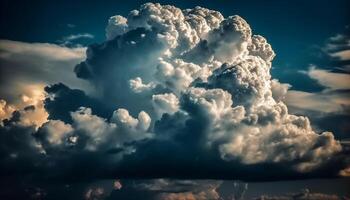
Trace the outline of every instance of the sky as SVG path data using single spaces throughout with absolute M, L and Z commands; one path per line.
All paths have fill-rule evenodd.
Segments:
M 11 199 L 25 198 L 34 199 L 167 199 L 334 199 L 349 198 L 350 172 L 350 27 L 349 0 L 324 1 L 156 1 L 59 1 L 4 1 L 0 2 L 0 177 L 0 197 Z

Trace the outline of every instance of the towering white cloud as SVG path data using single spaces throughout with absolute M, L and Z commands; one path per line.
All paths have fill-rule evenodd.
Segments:
M 229 169 L 254 171 L 251 166 L 269 164 L 280 167 L 289 172 L 305 173 L 325 166 L 343 149 L 331 132 L 317 133 L 313 130 L 307 117 L 289 114 L 287 107 L 282 101 L 289 86 L 272 79 L 270 71 L 275 54 L 271 46 L 264 37 L 253 34 L 249 24 L 240 16 L 230 16 L 225 18 L 218 12 L 199 7 L 183 10 L 173 6 L 148 3 L 135 10 L 131 11 L 127 17 L 117 15 L 110 18 L 106 31 L 107 40 L 100 44 L 88 46 L 86 59 L 75 67 L 76 76 L 92 82 L 100 95 L 99 100 L 106 104 L 112 105 L 115 109 L 108 120 L 94 113 L 92 109 L 84 107 L 72 112 L 69 120 L 51 120 L 44 125 L 36 135 L 46 149 L 68 146 L 65 153 L 75 155 L 82 152 L 95 153 L 90 155 L 105 155 L 105 152 L 120 154 L 119 159 L 106 159 L 102 169 L 139 175 L 151 175 L 149 169 L 170 176 L 177 176 L 177 172 L 187 174 L 184 166 L 200 166 L 199 172 L 193 172 L 197 178 L 208 172 L 215 172 Z M 185 194 L 180 195 L 208 196 L 213 199 L 217 198 L 214 188 L 210 193 Z M 164 199 L 180 199 L 179 194 L 167 194 Z M 163 166 L 174 167 L 167 171 Z
M 158 65 L 148 68 L 154 74 L 152 78 L 144 77 L 153 83 L 172 92 L 163 94 L 153 90 L 152 98 L 146 97 L 144 101 L 152 100 L 154 112 L 173 114 L 177 112 L 184 112 L 193 118 L 207 119 L 208 123 L 203 138 L 197 138 L 204 141 L 205 145 L 219 144 L 217 147 L 223 159 L 228 161 L 237 159 L 246 164 L 252 164 L 268 162 L 280 163 L 300 160 L 293 166 L 300 171 L 306 171 L 316 168 L 333 155 L 341 150 L 341 146 L 328 131 L 319 135 L 313 131 L 307 117 L 290 115 L 285 104 L 281 101 L 284 97 L 289 86 L 280 84 L 276 80 L 272 80 L 270 74 L 271 62 L 275 55 L 270 45 L 264 37 L 257 35 L 253 35 L 249 24 L 239 16 L 232 16 L 224 18 L 217 12 L 198 7 L 194 9 L 181 10 L 172 6 L 148 3 L 131 12 L 127 18 L 119 16 L 111 18 L 107 31 L 108 39 L 112 35 L 123 35 L 134 29 L 141 27 L 158 32 L 156 39 L 166 45 L 160 55 Z M 142 84 L 142 74 L 131 82 L 135 92 L 146 89 L 148 85 Z M 180 105 L 176 99 L 181 99 Z

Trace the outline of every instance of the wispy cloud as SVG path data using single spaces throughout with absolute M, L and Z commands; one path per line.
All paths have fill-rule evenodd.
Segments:
M 350 59 L 350 36 L 347 34 L 338 34 L 334 36 L 329 38 L 326 43 L 324 47 L 322 49 L 323 51 L 333 58 L 337 60 L 344 61 L 349 61 Z
M 70 28 L 75 28 L 77 26 L 74 24 L 69 23 L 68 25 L 67 23 L 67 27 Z
M 348 50 L 338 51 L 334 53 L 329 54 L 331 55 L 331 56 L 336 58 L 340 60 L 350 60 L 350 49 Z
M 77 48 L 70 48 L 48 43 L 31 43 L 7 40 L 0 40 L 0 90 L 0 96 L 11 103 L 21 95 L 27 92 L 27 86 L 40 84 L 41 85 L 50 84 L 58 82 L 62 82 L 72 87 L 79 88 L 85 87 L 85 83 L 79 79 L 76 78 L 72 73 L 74 66 L 85 58 L 85 54 L 86 48 L 81 47 Z
M 78 41 L 80 40 L 93 39 L 94 37 L 95 36 L 89 33 L 80 33 L 78 34 L 72 34 L 64 37 L 60 40 L 58 40 L 59 43 L 64 46 L 70 46 L 76 44 L 76 46 L 80 46 L 79 42 Z
M 330 64 L 334 63 L 334 66 L 331 70 L 329 66 L 327 70 L 321 68 L 324 66 L 317 66 L 312 64 L 307 71 L 300 71 L 300 72 L 307 75 L 310 79 L 314 80 L 320 85 L 324 87 L 325 89 L 319 92 L 311 92 L 292 90 L 288 91 L 286 102 L 291 107 L 292 111 L 296 111 L 303 113 L 310 111 L 315 111 L 321 113 L 335 114 L 336 113 L 349 114 L 350 98 L 350 55 L 350 37 L 346 34 L 337 34 L 325 40 L 327 41 L 321 49 L 325 54 L 326 57 L 331 60 Z
M 350 106 L 349 90 L 350 90 L 350 74 L 332 72 L 328 70 L 319 69 L 314 66 L 311 66 L 308 71 L 304 71 L 300 72 L 308 75 L 312 79 L 317 81 L 321 85 L 325 87 L 324 91 L 316 92 L 310 92 L 300 91 L 294 90 L 288 91 L 286 101 L 287 104 L 295 109 L 303 110 L 307 111 L 308 110 L 316 111 L 326 113 L 331 113 L 346 112 L 345 106 L 346 107 Z
M 63 37 L 63 40 L 66 41 L 71 41 L 84 38 L 91 39 L 95 38 L 94 37 L 92 34 L 86 33 L 82 33 L 78 34 L 74 34 Z
M 301 72 L 306 74 L 311 78 L 315 80 L 321 85 L 325 87 L 329 90 L 345 90 L 350 89 L 350 74 L 332 72 L 328 70 L 320 69 L 316 68 L 316 66 L 312 65 L 309 69 L 308 71 L 303 71 Z

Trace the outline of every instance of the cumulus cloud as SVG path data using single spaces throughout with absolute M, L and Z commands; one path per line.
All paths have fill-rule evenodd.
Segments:
M 139 77 L 137 77 L 134 79 L 129 80 L 130 87 L 135 93 L 139 93 L 151 90 L 152 89 L 155 87 L 155 84 L 151 82 L 152 83 L 145 84 L 143 83 L 141 78 Z
M 54 145 L 52 146 L 60 145 L 65 142 L 64 138 L 73 130 L 71 126 L 64 123 L 64 122 L 56 120 L 50 120 L 50 121 L 44 124 L 41 128 L 41 130 L 43 133 L 42 137 L 46 138 L 44 139 L 46 140 L 42 142 L 44 143 L 48 143 L 48 145 Z M 74 140 L 71 141 L 74 142 Z
M 153 136 L 147 132 L 151 122 L 149 115 L 143 111 L 140 112 L 137 119 L 130 116 L 127 110 L 121 109 L 116 110 L 110 120 L 106 121 L 105 119 L 92 114 L 91 108 L 80 107 L 76 112 L 71 112 L 71 116 L 73 121 L 72 124 L 65 124 L 64 122 L 57 120 L 50 120 L 48 123 L 44 124 L 36 135 L 40 138 L 47 148 L 56 147 L 64 147 L 75 146 L 80 149 L 93 152 L 104 150 L 106 151 L 122 147 L 123 143 L 135 141 L 147 138 Z
M 263 36 L 254 35 L 248 23 L 237 15 L 224 18 L 219 12 L 199 7 L 183 10 L 173 6 L 148 3 L 135 10 L 131 11 L 127 17 L 117 16 L 111 17 L 106 28 L 107 40 L 99 44 L 91 44 L 86 51 L 86 59 L 75 66 L 74 71 L 78 78 L 89 81 L 95 90 L 94 97 L 89 96 L 83 91 L 75 88 L 73 79 L 66 80 L 69 87 L 62 84 L 51 85 L 44 88 L 47 95 L 44 101 L 49 121 L 31 131 L 26 137 L 33 137 L 33 142 L 40 146 L 40 151 L 45 155 L 38 166 L 51 169 L 61 169 L 60 173 L 50 173 L 50 177 L 61 177 L 73 172 L 75 176 L 100 177 L 168 177 L 223 178 L 237 178 L 253 180 L 300 177 L 304 175 L 310 177 L 335 176 L 346 161 L 337 158 L 344 153 L 341 144 L 336 140 L 331 132 L 315 133 L 307 117 L 289 114 L 287 107 L 283 101 L 289 86 L 272 79 L 270 71 L 275 54 L 268 42 Z M 160 198 L 167 199 L 195 198 L 200 199 L 219 199 L 214 186 L 204 191 L 188 192 L 168 192 Z M 71 49 L 48 45 L 43 45 L 49 49 L 60 49 L 75 62 L 81 59 L 81 49 Z M 16 125 L 17 120 L 12 117 L 3 126 Z M 100 193 L 97 188 L 88 191 L 89 197 Z M 5 59 L 11 57 L 12 51 L 0 55 Z M 344 85 L 332 84 L 330 88 L 343 88 Z M 61 60 L 64 56 L 55 53 L 54 59 Z M 80 170 L 83 166 L 88 167 L 89 173 Z M 53 79 L 47 79 L 43 83 L 52 83 Z M 327 79 L 323 84 L 328 84 L 334 79 Z M 1 137 L 10 137 L 6 131 Z M 10 109 L 4 104 L 2 110 Z M 5 44 L 18 45 L 7 41 Z M 332 168 L 330 162 L 338 167 Z
M 9 118 L 16 109 L 14 106 L 8 104 L 5 100 L 1 99 L 0 102 L 0 120 L 3 121 L 5 119 Z
M 285 100 L 286 96 L 288 91 L 291 86 L 290 84 L 282 83 L 275 79 L 274 78 L 271 82 L 271 90 L 273 97 L 276 101 L 281 101 Z
M 179 110 L 179 101 L 177 97 L 172 93 L 167 93 L 163 94 L 157 94 L 152 96 L 152 99 L 155 110 L 160 116 L 165 113 L 173 114 Z
M 18 113 L 19 119 L 15 122 L 23 126 L 34 126 L 38 129 L 46 120 L 47 122 L 48 114 L 44 107 L 44 103 L 43 100 L 45 99 L 44 86 L 40 84 L 36 85 L 26 85 L 24 88 L 26 89 L 25 93 L 21 94 L 18 100 L 11 104 L 0 98 L 1 106 L 1 113 L 0 117 L 1 121 L 8 120 L 13 116 L 14 112 Z
M 183 107 L 192 115 L 191 117 L 203 120 L 207 123 L 204 137 L 207 144 L 217 143 L 221 156 L 225 160 L 234 160 L 239 159 L 246 164 L 254 164 L 264 162 L 280 162 L 293 160 L 307 158 L 306 162 L 300 162 L 296 167 L 301 171 L 306 171 L 320 164 L 318 159 L 322 157 L 327 158 L 331 152 L 338 152 L 341 148 L 338 142 L 334 141 L 334 136 L 330 133 L 325 133 L 318 135 L 313 132 L 307 118 L 288 115 L 286 106 L 281 102 L 272 106 L 260 106 L 254 109 L 253 114 L 246 116 L 246 110 L 241 106 L 232 107 L 233 102 L 229 93 L 220 89 L 206 90 L 202 88 L 193 88 L 185 98 Z M 328 147 L 321 147 L 331 141 Z M 319 147 L 316 143 L 323 143 Z M 317 156 L 312 159 L 312 155 Z
M 109 40 L 113 39 L 114 37 L 122 34 L 126 32 L 127 28 L 128 28 L 127 19 L 122 16 L 118 15 L 114 16 L 113 16 L 108 20 L 108 24 L 106 28 L 106 38 Z

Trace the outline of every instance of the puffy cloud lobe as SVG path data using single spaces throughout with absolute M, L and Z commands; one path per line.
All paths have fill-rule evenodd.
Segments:
M 69 125 L 64 123 L 64 122 L 57 120 L 50 120 L 42 126 L 40 132 L 39 130 L 39 134 L 42 134 L 40 133 L 41 131 L 43 135 L 40 135 L 40 137 L 43 137 L 46 141 L 42 143 L 48 143 L 48 145 L 53 146 L 60 145 L 65 142 L 69 133 L 73 131 L 73 128 Z
M 124 109 L 118 109 L 118 110 L 114 112 L 112 117 L 111 121 L 115 122 L 121 126 L 134 129 L 137 134 L 138 130 L 143 131 L 147 131 L 149 127 L 151 122 L 151 118 L 150 117 L 146 112 L 142 111 L 139 114 L 137 119 L 136 119 L 131 116 L 130 116 L 128 111 Z
M 114 16 L 113 16 L 108 20 L 108 24 L 106 28 L 106 37 L 109 41 L 110 40 L 121 34 L 125 33 L 128 27 L 127 23 L 127 19 L 122 16 L 118 15 Z
M 207 69 L 203 69 L 199 66 L 195 64 L 191 63 L 187 63 L 182 60 L 176 60 L 172 63 L 171 63 L 164 61 L 160 61 L 160 62 L 157 67 L 156 76 L 155 74 L 157 81 L 158 81 L 165 87 L 172 90 L 174 92 L 178 94 L 183 91 L 185 91 L 194 80 L 198 78 L 207 78 L 205 71 Z
M 179 110 L 179 101 L 177 97 L 172 93 L 166 93 L 164 94 L 157 94 L 152 96 L 153 106 L 154 106 L 156 111 L 160 116 L 165 113 L 173 114 Z
M 221 116 L 221 114 L 226 112 L 228 110 L 232 109 L 231 106 L 233 103 L 231 99 L 231 95 L 227 92 L 221 89 L 218 89 L 206 90 L 202 88 L 191 88 L 188 93 L 186 97 L 185 96 L 187 102 L 185 103 L 191 104 L 198 107 L 200 113 L 206 116 L 207 116 L 215 121 L 220 120 Z
M 186 22 L 187 22 L 191 25 L 192 29 L 195 29 L 197 34 L 200 38 L 205 38 L 207 33 L 211 30 L 215 28 L 220 27 L 219 26 L 221 22 L 224 18 L 221 13 L 217 11 L 211 10 L 198 6 L 193 9 L 187 9 L 183 10 L 184 16 L 185 14 Z
M 208 90 L 201 88 L 191 88 L 186 95 L 183 96 L 181 104 L 181 107 L 188 112 L 190 116 L 195 122 L 194 126 L 198 126 L 201 122 L 205 126 L 201 128 L 204 133 L 200 134 L 202 138 L 198 138 L 199 141 L 205 141 L 203 145 L 210 147 L 220 141 L 221 142 L 228 139 L 227 138 L 230 134 L 229 132 L 233 130 L 234 127 L 239 125 L 244 118 L 245 114 L 245 110 L 243 106 L 232 107 L 233 102 L 229 93 L 221 89 L 214 89 Z
M 250 27 L 246 21 L 240 17 L 236 15 L 237 16 L 231 16 L 223 20 L 218 28 L 213 30 L 209 36 L 208 41 L 208 45 L 210 50 L 214 51 L 213 55 L 215 59 L 221 62 L 232 63 L 238 60 L 243 57 L 248 53 L 247 48 L 248 43 L 251 39 L 251 31 Z
M 284 83 L 280 83 L 278 80 L 274 79 L 271 82 L 271 90 L 273 98 L 277 101 L 283 101 L 285 98 L 287 94 L 288 90 L 291 86 L 291 85 Z
M 19 119 L 16 123 L 23 126 L 33 126 L 37 128 L 38 128 L 44 123 L 47 121 L 48 114 L 43 107 L 43 105 L 39 105 L 35 106 L 31 105 L 27 107 L 26 107 L 22 110 L 18 111 L 16 111 L 20 113 L 20 115 Z
M 87 150 L 92 151 L 96 151 L 99 146 L 107 142 L 108 140 L 108 136 L 112 134 L 112 133 L 116 131 L 116 125 L 111 123 L 106 122 L 105 119 L 99 117 L 91 114 L 91 109 L 82 107 L 78 111 L 74 112 L 71 113 L 73 121 L 73 125 L 78 133 L 81 133 L 80 137 L 86 137 L 87 139 L 86 144 L 84 145 Z M 79 137 L 78 140 L 79 142 Z
M 249 53 L 249 54 L 254 56 L 258 56 L 264 60 L 269 64 L 273 59 L 275 56 L 275 54 L 271 46 L 263 36 L 257 35 L 253 35 L 251 39 L 252 40 L 248 47 Z
M 302 171 L 307 171 L 312 169 L 317 166 L 335 152 L 339 152 L 341 148 L 340 144 L 335 141 L 331 133 L 324 133 L 320 136 L 313 132 L 308 119 L 304 117 L 299 117 L 288 114 L 286 106 L 281 102 L 272 107 L 268 106 L 261 106 L 255 109 L 252 114 L 245 116 L 246 112 L 243 106 L 232 107 L 233 102 L 229 93 L 219 89 L 206 90 L 199 88 L 192 88 L 183 103 L 184 107 L 190 107 L 190 109 L 185 109 L 195 118 L 203 119 L 203 116 L 209 124 L 205 136 L 208 143 L 219 143 L 218 147 L 222 157 L 225 160 L 233 160 L 240 159 L 243 163 L 250 164 L 254 164 L 262 162 L 283 162 L 292 161 L 298 159 L 305 160 L 305 162 L 296 163 L 296 169 Z
M 192 9 L 188 9 L 183 12 L 178 8 L 168 5 L 163 6 L 159 4 L 148 3 L 141 6 L 139 10 L 133 10 L 128 17 L 128 23 L 129 31 L 138 27 L 143 27 L 149 29 L 157 29 L 159 32 L 159 38 L 169 47 L 176 50 L 177 53 L 181 53 L 191 48 L 200 41 L 200 38 L 205 36 L 207 32 L 214 28 L 217 28 L 219 24 L 223 19 L 222 15 L 218 12 L 199 7 Z
M 147 113 L 143 111 L 139 113 L 138 118 L 136 119 L 129 115 L 128 111 L 124 109 L 119 109 L 114 112 L 113 115 L 109 121 L 107 121 L 103 118 L 92 114 L 91 108 L 80 107 L 76 112 L 71 112 L 72 124 L 67 124 L 58 120 L 50 120 L 48 123 L 44 124 L 36 135 L 42 142 L 47 149 L 74 146 L 80 149 L 92 152 L 106 151 L 118 148 L 122 148 L 124 143 L 131 142 L 147 138 L 153 136 L 147 132 L 151 122 L 151 119 Z
M 151 90 L 152 89 L 154 89 L 155 85 L 154 83 L 150 83 L 146 84 L 143 83 L 141 78 L 139 77 L 137 77 L 134 79 L 129 80 L 129 82 L 131 90 L 135 92 L 135 93 L 139 93 Z
M 1 99 L 0 100 L 0 119 L 1 121 L 5 119 L 7 119 L 11 116 L 12 112 L 13 112 L 17 109 L 13 106 L 8 104 L 5 100 Z
M 230 92 L 233 97 L 233 99 L 237 105 L 243 105 L 248 108 L 264 103 L 274 104 L 275 103 L 271 96 L 270 79 L 269 66 L 263 60 L 258 57 L 247 56 L 245 60 L 235 65 L 224 64 L 219 68 L 214 71 L 213 75 L 209 77 L 208 83 L 206 87 L 211 88 L 221 88 Z
M 233 159 L 240 158 L 244 164 L 252 164 L 262 162 L 284 162 L 296 160 L 302 160 L 294 166 L 299 171 L 306 172 L 318 167 L 321 163 L 325 161 L 335 152 L 339 152 L 341 148 L 340 144 L 334 140 L 332 133 L 324 133 L 319 136 L 307 128 L 292 124 L 286 124 L 273 130 L 269 130 L 269 128 L 248 128 L 241 130 L 241 134 L 233 137 L 230 143 L 224 144 L 220 147 L 220 151 L 224 159 Z M 293 120 L 292 123 L 300 123 Z M 294 120 L 298 121 L 301 119 L 296 119 Z M 309 123 L 305 121 L 301 123 Z
M 43 99 L 45 98 L 45 93 L 42 85 L 27 85 L 26 88 L 30 90 L 26 94 L 22 94 L 20 99 L 14 104 L 9 104 L 4 100 L 0 100 L 0 117 L 1 123 L 3 126 L 3 120 L 7 121 L 7 123 L 11 122 L 24 127 L 29 127 L 33 126 L 37 129 L 44 123 L 48 120 L 48 114 L 44 107 Z M 15 115 L 16 120 L 12 120 Z

